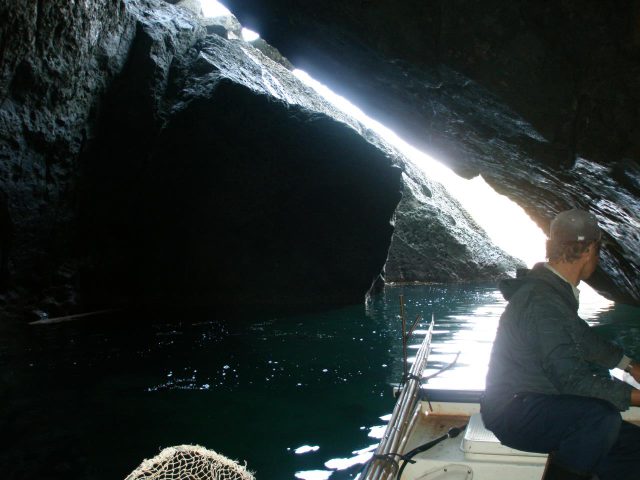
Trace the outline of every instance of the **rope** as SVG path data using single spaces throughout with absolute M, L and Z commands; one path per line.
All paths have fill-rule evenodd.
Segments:
M 455 438 L 467 427 L 466 423 L 463 427 L 452 427 L 447 433 L 420 446 L 403 455 L 400 456 L 400 460 L 404 462 L 399 469 L 395 480 L 400 480 L 402 474 L 405 468 L 408 463 L 415 463 L 412 457 L 431 448 L 436 445 L 449 438 Z
M 422 377 L 410 373 L 410 374 L 405 375 L 402 383 L 404 384 L 406 381 L 411 379 L 421 382 L 422 378 Z
M 392 452 L 384 454 L 375 454 L 365 463 L 356 476 L 356 479 L 360 472 L 364 470 L 368 465 L 374 461 L 378 461 L 391 467 L 392 472 L 396 474 L 396 480 L 400 480 L 402 474 L 405 468 L 408 463 L 416 463 L 416 461 L 411 459 L 416 455 L 430 449 L 434 446 L 449 438 L 455 438 L 467 427 L 466 423 L 463 427 L 453 427 L 444 435 L 423 444 L 403 455 L 398 453 Z M 398 457 L 397 461 L 392 457 Z M 401 466 L 399 462 L 403 462 Z
M 450 363 L 438 371 L 433 374 L 423 378 L 425 383 L 429 380 L 436 377 L 437 376 L 451 368 L 456 364 L 458 360 L 461 353 L 460 350 L 456 355 L 455 359 Z
M 447 365 L 436 372 L 424 378 L 424 383 L 427 383 L 430 379 L 434 378 L 444 372 L 453 367 L 457 362 L 462 351 L 459 351 L 456 355 L 455 359 Z M 425 392 L 425 398 L 429 407 L 429 409 L 432 413 L 433 408 L 430 400 Z

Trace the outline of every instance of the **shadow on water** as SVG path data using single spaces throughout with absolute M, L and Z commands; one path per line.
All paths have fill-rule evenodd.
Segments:
M 3 446 L 0 450 L 0 470 L 4 479 L 47 478 L 110 479 L 123 478 L 145 458 L 153 457 L 163 447 L 187 443 L 199 444 L 246 463 L 259 479 L 352 479 L 373 449 L 394 402 L 390 388 L 402 375 L 399 305 L 398 295 L 404 294 L 408 321 L 420 314 L 428 321 L 433 313 L 437 322 L 430 368 L 433 372 L 449 362 L 461 351 L 457 366 L 431 381 L 444 388 L 482 388 L 491 343 L 504 302 L 494 287 L 478 286 L 392 286 L 370 303 L 302 315 L 269 313 L 238 316 L 213 312 L 115 314 L 111 316 L 44 326 L 0 324 L 0 428 Z M 637 353 L 640 336 L 637 309 L 616 305 L 595 319 L 603 333 Z M 421 341 L 419 331 L 413 343 Z

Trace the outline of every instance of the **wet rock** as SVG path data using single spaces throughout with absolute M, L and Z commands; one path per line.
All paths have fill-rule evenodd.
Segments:
M 545 232 L 556 212 L 572 207 L 590 208 L 613 234 L 613 225 L 640 222 L 636 208 L 615 192 L 634 192 L 637 175 L 632 165 L 640 163 L 640 21 L 640 8 L 637 2 L 616 3 L 615 7 L 597 0 L 541 3 L 521 1 L 423 2 L 394 1 L 343 3 L 324 1 L 309 3 L 278 0 L 228 1 L 228 7 L 248 26 L 258 32 L 295 64 L 354 102 L 372 117 L 390 126 L 401 136 L 468 177 L 481 174 L 489 184 L 521 205 Z M 640 266 L 640 246 L 631 235 L 622 242 L 616 234 L 608 255 L 618 258 L 614 264 L 607 257 L 592 284 L 603 289 L 610 298 L 638 304 L 640 280 L 629 275 Z M 618 181 L 594 195 L 592 183 L 579 175 L 582 158 L 602 168 L 596 169 Z M 612 205 L 604 215 L 599 207 L 603 202 Z M 598 180 L 608 185 L 607 177 Z
M 7 41 L 0 73 L 0 177 L 13 232 L 8 268 L 24 303 L 44 305 L 57 315 L 79 302 L 89 308 L 133 303 L 152 304 L 315 306 L 359 302 L 380 274 L 389 253 L 388 271 L 397 281 L 445 281 L 488 278 L 511 269 L 515 262 L 495 248 L 438 185 L 421 176 L 401 154 L 357 121 L 332 107 L 290 73 L 291 64 L 268 44 L 208 35 L 199 15 L 160 0 L 99 3 L 21 2 L 18 8 L 0 7 L 0 32 Z M 406 108 L 404 119 L 417 118 L 431 145 L 450 154 L 451 162 L 468 175 L 480 173 L 540 217 L 580 198 L 583 191 L 560 186 L 563 180 L 587 177 L 581 162 L 567 162 L 561 178 L 535 159 L 545 156 L 552 160 L 560 149 L 478 83 L 444 65 L 428 70 L 388 59 L 351 39 L 342 50 L 351 55 L 349 80 L 358 78 L 354 72 L 381 57 L 384 66 L 364 81 L 347 82 L 351 88 L 379 94 L 390 117 Z M 619 259 L 613 258 L 604 266 L 614 273 L 628 267 L 628 250 L 634 243 L 608 225 L 607 230 L 620 247 Z M 619 204 L 595 203 L 595 193 L 586 206 L 617 219 Z M 607 288 L 631 293 L 634 281 L 629 274 Z M 592 189 L 610 197 L 615 189 L 600 188 L 594 178 Z M 634 170 L 625 166 L 618 175 L 634 177 Z
M 184 8 L 190 11 L 199 16 L 203 15 L 202 14 L 202 6 L 200 0 L 180 0 L 176 1 L 168 2 L 176 5 L 176 6 Z
M 282 65 L 289 70 L 294 70 L 294 66 L 275 48 L 267 43 L 263 38 L 259 38 L 249 43 L 259 50 L 266 56 L 272 60 Z
M 208 33 L 216 34 L 225 38 L 230 38 L 230 36 L 236 38 L 241 38 L 242 34 L 242 26 L 235 16 L 231 15 L 222 15 L 224 16 L 208 17 L 201 18 L 201 22 L 206 28 Z
M 3 2 L 0 6 L 0 35 L 2 46 L 0 53 L 0 185 L 4 198 L 1 208 L 2 269 L 5 280 L 10 270 L 12 284 L 24 282 L 37 289 L 48 281 L 50 267 L 63 256 L 71 254 L 74 223 L 73 210 L 76 199 L 78 172 L 77 157 L 92 134 L 92 125 L 101 95 L 124 63 L 135 26 L 125 10 L 125 2 L 79 2 L 53 1 L 47 2 Z M 8 221 L 12 226 L 13 234 L 9 233 Z
M 224 38 L 228 38 L 228 31 L 224 26 L 217 24 L 210 24 L 205 25 L 208 32 L 206 33 L 213 34 L 220 36 Z
M 456 201 L 449 196 L 441 185 L 428 181 L 423 172 L 408 165 L 410 173 L 404 176 L 403 189 L 403 196 L 395 215 L 395 229 L 385 268 L 385 281 L 390 282 L 416 282 L 437 283 L 494 281 L 509 276 L 514 276 L 517 268 L 524 267 L 523 262 L 508 255 L 493 244 L 484 232 Z
M 190 31 L 191 43 L 205 34 L 191 13 L 160 2 L 71 2 L 60 1 L 42 2 L 20 1 L 0 4 L 0 36 L 2 43 L 0 70 L 0 187 L 5 199 L 0 207 L 1 227 L 2 280 L 13 290 L 19 285 L 27 286 L 34 295 L 38 295 L 53 281 L 52 274 L 59 264 L 82 253 L 82 243 L 78 244 L 77 204 L 82 167 L 78 159 L 96 135 L 96 126 L 104 95 L 135 49 L 132 45 L 141 26 L 135 17 L 153 6 L 159 11 L 154 20 L 175 24 Z M 166 36 L 165 50 L 180 48 L 184 35 Z M 139 69 L 143 72 L 151 59 Z M 9 234 L 8 217 L 13 233 Z M 152 77 L 151 82 L 163 80 Z
M 139 302 L 167 303 L 313 306 L 360 302 L 383 268 L 394 231 L 391 221 L 403 190 L 401 172 L 423 189 L 436 190 L 448 200 L 442 188 L 413 173 L 406 159 L 382 139 L 355 120 L 335 108 L 281 66 L 247 42 L 208 35 L 189 54 L 174 61 L 164 99 L 155 103 L 163 122 L 156 131 L 130 138 L 123 138 L 121 131 L 103 131 L 104 138 L 92 154 L 94 169 L 88 198 L 89 244 L 95 247 L 93 273 L 85 279 L 95 295 L 135 295 Z M 136 128 L 137 117 L 125 115 L 135 99 L 115 100 L 123 97 L 116 88 L 110 118 L 116 118 L 127 133 Z M 447 274 L 441 271 L 440 280 L 460 279 L 465 275 L 453 261 Z M 449 213 L 464 216 L 451 199 Z M 442 240 L 455 241 L 443 226 Z M 460 252 L 460 260 L 473 261 L 465 256 L 479 252 Z M 134 78 L 124 78 L 121 83 L 129 89 Z M 123 166 L 114 170 L 114 161 Z

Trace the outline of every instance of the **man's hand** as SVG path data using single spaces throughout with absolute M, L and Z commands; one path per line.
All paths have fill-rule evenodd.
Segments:
M 633 377 L 636 382 L 640 383 L 640 365 L 634 361 L 632 361 L 629 366 L 629 368 L 625 370 Z M 640 390 L 634 388 L 631 392 L 631 402 L 630 402 L 632 406 L 640 406 Z
M 631 368 L 629 370 L 630 375 L 634 378 L 636 382 L 640 383 L 640 364 L 633 362 L 630 365 Z

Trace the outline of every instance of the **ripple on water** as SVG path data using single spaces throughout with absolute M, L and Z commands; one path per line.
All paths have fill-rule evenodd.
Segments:
M 433 350 L 426 373 L 435 373 L 461 353 L 455 366 L 429 381 L 440 388 L 473 388 L 482 383 L 497 322 L 505 303 L 494 288 L 467 286 L 396 286 L 368 304 L 305 315 L 272 316 L 238 320 L 220 319 L 214 314 L 183 315 L 178 322 L 157 318 L 119 318 L 97 322 L 72 322 L 48 328 L 0 325 L 0 398 L 3 402 L 0 418 L 4 434 L 22 447 L 3 452 L 8 478 L 44 478 L 54 469 L 67 477 L 104 479 L 123 478 L 144 459 L 153 456 L 161 446 L 195 442 L 246 463 L 259 479 L 350 480 L 374 450 L 385 429 L 394 403 L 392 387 L 403 375 L 398 294 L 403 293 L 408 317 L 437 318 Z M 609 305 L 594 311 L 590 320 L 604 333 L 639 355 L 640 333 L 638 309 Z M 427 328 L 424 321 L 409 346 L 412 354 Z M 23 462 L 23 451 L 38 452 L 29 462 Z

